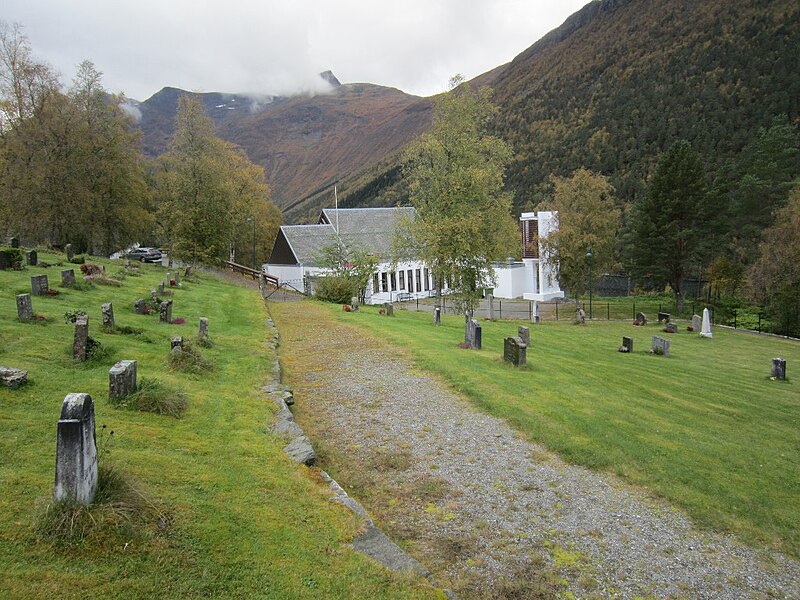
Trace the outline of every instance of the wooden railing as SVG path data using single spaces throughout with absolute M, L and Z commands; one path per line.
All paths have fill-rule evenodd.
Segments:
M 276 277 L 266 274 L 261 271 L 230 261 L 226 261 L 226 264 L 233 272 L 242 274 L 246 276 L 250 276 L 254 279 L 258 279 L 260 275 L 263 275 L 267 284 L 279 287 L 279 281 Z

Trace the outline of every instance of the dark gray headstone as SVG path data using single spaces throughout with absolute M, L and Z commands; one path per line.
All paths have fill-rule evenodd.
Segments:
M 673 322 L 667 322 L 665 325 L 664 331 L 667 333 L 677 333 L 677 324 Z
M 16 301 L 18 316 L 19 321 L 30 321 L 33 316 L 31 297 L 31 294 L 20 294 L 16 296 Z
M 530 346 L 530 331 L 529 327 L 519 326 L 518 329 L 518 337 L 527 345 L 525 346 Z
M 89 320 L 87 315 L 82 315 L 76 318 L 75 325 L 74 338 L 72 355 L 74 359 L 82 362 L 87 360 L 88 356 L 89 324 Z
M 527 347 L 519 337 L 506 337 L 504 343 L 504 360 L 516 366 L 522 366 L 526 364 L 526 351 Z
M 144 299 L 140 298 L 134 302 L 133 307 L 135 314 L 147 314 L 147 305 Z
M 190 276 L 191 272 L 191 266 L 187 266 L 184 271 L 184 277 L 187 278 Z
M 112 303 L 108 302 L 101 305 L 102 325 L 104 330 L 113 330 L 115 327 L 115 322 Z
M 68 261 L 72 261 L 73 257 L 74 259 L 74 254 L 72 244 L 66 244 L 64 249 L 65 249 L 66 256 Z
M 199 326 L 198 337 L 201 339 L 208 339 L 208 318 L 204 317 L 200 317 L 199 322 Z
M 11 249 L 12 248 L 18 248 L 20 247 L 20 243 L 19 239 L 15 237 L 11 237 L 9 241 Z
M 37 275 L 31 277 L 31 283 L 32 295 L 37 296 L 47 295 L 49 288 L 48 278 L 47 275 Z
M 639 323 L 641 325 L 646 325 L 647 323 L 647 319 L 646 315 L 642 312 L 638 312 L 636 315 L 635 321 Z
M 38 254 L 36 250 L 30 250 L 25 253 L 26 264 L 30 266 L 38 266 Z
M 75 285 L 75 274 L 73 269 L 61 270 L 61 285 L 64 287 L 71 287 Z
M 622 339 L 622 347 L 624 352 L 631 353 L 633 352 L 633 338 L 625 336 Z
M 116 363 L 109 371 L 109 398 L 113 400 L 126 397 L 137 390 L 137 361 L 133 360 L 124 360 Z
M 90 394 L 78 393 L 67 394 L 63 402 L 61 414 L 57 428 L 58 434 L 54 494 L 56 501 L 61 502 L 87 505 L 93 502 L 97 488 L 98 474 L 98 457 L 95 436 L 95 419 L 93 403 Z
M 0 383 L 12 389 L 16 389 L 27 382 L 28 372 L 26 371 L 14 368 L 0 366 Z
M 163 282 L 160 282 L 158 286 L 158 294 L 163 296 L 165 287 Z M 151 295 L 152 297 L 152 292 Z
M 473 319 L 471 322 L 471 327 L 472 331 L 471 336 L 471 349 L 482 350 L 482 328 L 478 321 Z
M 385 302 L 383 306 L 384 306 L 386 316 L 394 316 L 394 310 L 393 303 L 389 302 Z
M 777 380 L 785 380 L 786 376 L 786 360 L 781 358 L 772 358 L 771 376 Z
M 4 252 L 0 252 L 0 270 L 5 270 L 11 268 L 12 264 L 9 255 Z
M 434 309 L 433 317 L 433 321 L 435 325 L 440 325 L 441 323 L 441 307 L 437 306 Z
M 670 313 L 662 312 L 658 312 L 657 315 L 658 323 L 660 323 L 663 321 L 668 323 L 670 321 L 671 317 Z
M 159 314 L 160 322 L 168 323 L 172 323 L 172 300 L 168 300 L 161 302 L 159 310 Z
M 651 346 L 650 352 L 654 354 L 660 354 L 666 357 L 670 356 L 670 341 L 659 336 L 653 336 Z

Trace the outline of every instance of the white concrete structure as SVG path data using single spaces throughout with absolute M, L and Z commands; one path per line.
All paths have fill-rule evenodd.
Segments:
M 541 241 L 557 228 L 557 213 L 553 211 L 523 212 L 520 218 L 522 238 L 522 262 L 512 262 L 495 265 L 496 285 L 493 296 L 500 298 L 522 298 L 528 300 L 545 301 L 565 297 L 557 279 L 557 266 L 548 260 L 543 250 Z

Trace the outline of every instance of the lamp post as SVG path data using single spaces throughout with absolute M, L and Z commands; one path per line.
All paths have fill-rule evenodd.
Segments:
M 591 249 L 586 255 L 588 262 L 589 284 L 589 319 L 592 320 L 592 289 L 593 285 L 592 270 L 592 261 L 593 255 Z
M 253 226 L 253 234 L 252 255 L 252 267 L 255 271 L 256 267 L 256 220 L 254 216 L 246 218 L 246 222 L 252 222 Z

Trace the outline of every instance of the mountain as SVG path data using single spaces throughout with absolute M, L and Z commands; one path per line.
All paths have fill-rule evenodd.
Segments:
M 507 187 L 515 192 L 515 209 L 530 208 L 548 195 L 550 175 L 566 176 L 582 166 L 609 176 L 622 202 L 629 203 L 640 197 L 658 157 L 677 139 L 688 139 L 705 161 L 709 182 L 719 175 L 758 133 L 759 128 L 770 126 L 774 117 L 800 124 L 800 4 L 793 0 L 594 0 L 511 61 L 475 78 L 470 84 L 493 86 L 499 111 L 490 129 L 511 143 L 516 157 L 507 172 Z M 338 181 L 340 206 L 389 206 L 407 200 L 401 176 L 400 153 L 411 140 L 429 127 L 432 115 L 431 100 L 371 84 L 341 84 L 330 71 L 320 75 L 332 87 L 329 94 L 289 98 L 202 94 L 203 103 L 216 122 L 219 135 L 244 147 L 251 159 L 264 166 L 274 197 L 287 222 L 312 221 L 332 200 L 333 183 Z M 163 150 L 171 133 L 179 90 L 166 88 L 140 105 L 145 145 L 154 154 Z
M 322 195 L 324 202 L 332 202 L 334 183 L 342 176 L 374 167 L 381 159 L 394 154 L 429 127 L 432 114 L 430 101 L 392 88 L 362 83 L 342 85 L 329 70 L 320 76 L 331 86 L 327 93 L 292 97 L 260 96 L 214 93 L 191 94 L 200 98 L 208 114 L 214 121 L 219 136 L 242 147 L 252 161 L 263 166 L 276 204 L 284 211 L 304 212 L 308 198 Z M 174 88 L 164 88 L 147 100 L 134 105 L 141 114 L 140 125 L 146 152 L 154 156 L 166 150 L 175 126 L 175 118 L 179 96 L 188 92 Z M 307 210 L 318 212 L 318 203 Z
M 548 196 L 550 175 L 567 176 L 582 166 L 609 176 L 622 202 L 631 203 L 645 191 L 647 179 L 660 155 L 677 139 L 688 139 L 705 161 L 709 183 L 775 118 L 800 125 L 800 5 L 794 0 L 705 0 L 598 0 L 591 2 L 514 59 L 474 79 L 470 84 L 492 86 L 499 111 L 490 129 L 513 146 L 515 157 L 507 172 L 507 187 L 515 192 L 515 209 L 531 208 Z M 340 205 L 353 206 L 402 202 L 406 198 L 396 155 L 340 180 Z

